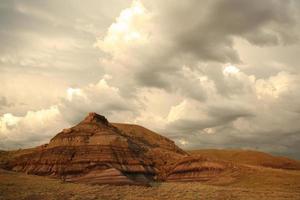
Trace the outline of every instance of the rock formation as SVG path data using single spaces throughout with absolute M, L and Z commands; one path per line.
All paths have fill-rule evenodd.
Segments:
M 116 126 L 108 122 L 105 117 L 91 112 L 82 122 L 72 128 L 66 129 L 59 133 L 52 139 L 48 145 L 44 145 L 34 150 L 16 157 L 12 161 L 7 164 L 6 168 L 31 174 L 59 177 L 67 181 L 91 183 L 128 184 L 146 184 L 157 176 L 161 167 L 161 162 L 164 162 L 163 158 L 170 154 L 174 157 L 185 155 L 185 152 L 180 149 L 170 140 L 141 127 L 134 129 L 131 125 L 115 124 Z
M 111 123 L 103 116 L 94 113 L 90 113 L 85 119 L 74 127 L 64 129 L 50 140 L 49 144 L 42 145 L 35 148 L 26 149 L 8 152 L 0 151 L 0 167 L 10 170 L 31 174 L 56 177 L 67 181 L 94 184 L 128 184 L 147 185 L 152 181 L 156 180 L 161 181 L 204 181 L 210 183 L 228 183 L 234 181 L 240 176 L 240 172 L 252 164 L 276 168 L 295 169 L 299 169 L 299 162 L 283 158 L 278 158 L 270 156 L 266 154 L 248 153 L 238 154 L 235 152 L 217 152 L 209 150 L 195 151 L 191 151 L 188 153 L 177 147 L 173 141 L 143 127 L 135 125 L 115 123 Z
M 173 141 L 154 132 L 141 126 L 137 125 L 126 124 L 114 123 L 113 125 L 124 132 L 124 134 L 136 142 L 140 146 L 145 150 L 145 155 L 152 160 L 155 166 L 158 170 L 157 177 L 160 180 L 165 180 L 168 169 L 169 171 L 169 166 L 175 164 L 179 160 L 188 155 L 188 154 L 177 146 L 175 144 Z
M 176 182 L 186 182 L 195 181 L 208 182 L 208 181 L 216 183 L 221 182 L 222 184 L 231 182 L 235 180 L 239 175 L 239 171 L 240 171 L 239 167 L 229 162 L 211 159 L 207 157 L 195 156 L 188 156 L 183 158 L 177 162 L 172 166 L 170 166 L 169 172 L 167 176 L 167 181 Z

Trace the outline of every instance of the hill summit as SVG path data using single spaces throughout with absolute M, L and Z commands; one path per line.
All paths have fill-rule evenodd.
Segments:
M 100 183 L 117 184 L 146 184 L 151 181 L 159 178 L 159 172 L 163 170 L 164 165 L 168 164 L 187 154 L 173 143 L 175 142 L 168 139 L 142 127 L 134 125 L 118 124 L 112 124 L 103 116 L 96 113 L 89 113 L 84 120 L 75 126 L 70 128 L 64 129 L 51 139 L 49 144 L 38 147 L 16 157 L 5 166 L 14 171 L 25 172 L 29 174 L 43 175 L 59 177 L 67 181 L 91 183 L 96 184 Z
M 87 115 L 83 120 L 76 125 L 72 127 L 64 129 L 52 138 L 49 143 L 34 148 L 8 152 L 0 151 L 0 167 L 10 170 L 44 176 L 49 176 L 63 179 L 64 181 L 85 183 L 92 184 L 114 184 L 121 185 L 125 184 L 142 185 L 148 185 L 153 181 L 202 181 L 216 183 L 232 182 L 242 176 L 247 171 L 255 169 L 250 165 L 275 168 L 300 170 L 300 166 L 299 162 L 285 158 L 275 157 L 270 155 L 257 152 L 236 152 L 204 150 L 187 152 L 179 148 L 173 141 L 139 125 L 116 123 L 111 123 L 103 116 L 93 112 Z

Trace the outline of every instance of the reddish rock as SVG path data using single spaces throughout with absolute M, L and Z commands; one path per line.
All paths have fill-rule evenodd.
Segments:
M 64 129 L 53 138 L 51 140 L 49 144 L 38 147 L 18 156 L 6 166 L 8 168 L 17 171 L 32 174 L 59 177 L 67 181 L 76 182 L 82 182 L 96 184 L 145 184 L 160 175 L 163 170 L 162 165 L 170 162 L 175 162 L 175 160 L 186 153 L 180 149 L 170 140 L 146 129 L 142 127 L 122 124 L 110 124 L 105 117 L 91 112 L 82 122 L 72 128 Z M 169 159 L 165 158 L 169 155 Z
M 168 170 L 168 166 L 175 164 L 179 160 L 188 155 L 188 154 L 177 146 L 175 144 L 173 141 L 154 132 L 141 126 L 129 124 L 114 123 L 112 124 L 121 130 L 129 137 L 133 140 L 137 142 L 139 146 L 143 147 L 145 150 L 145 155 L 151 159 L 158 170 L 157 178 L 160 180 L 165 180 Z
M 235 173 L 234 166 L 227 162 L 219 161 L 200 156 L 190 156 L 185 152 L 176 146 L 174 142 L 158 134 L 143 127 L 136 125 L 113 123 L 109 123 L 106 118 L 95 113 L 90 113 L 84 120 L 75 126 L 67 129 L 64 129 L 53 138 L 51 140 L 49 144 L 40 146 L 26 151 L 26 150 L 21 151 L 9 165 L 12 170 L 38 175 L 59 177 L 66 181 L 93 184 L 148 184 L 151 180 L 172 181 L 211 181 L 221 177 L 232 178 Z
M 239 171 L 240 171 L 239 167 L 229 162 L 222 161 L 218 160 L 214 160 L 206 157 L 192 156 L 187 156 L 182 159 L 169 168 L 169 172 L 167 175 L 167 181 L 176 182 L 184 182 L 199 181 L 206 182 L 210 181 L 216 183 L 220 180 L 222 183 L 226 183 L 231 182 L 236 179 L 239 175 Z

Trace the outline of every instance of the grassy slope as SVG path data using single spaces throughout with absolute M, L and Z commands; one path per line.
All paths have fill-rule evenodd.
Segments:
M 267 199 L 277 200 L 278 199 L 300 199 L 300 170 L 293 170 L 273 169 L 259 166 L 264 159 L 274 162 L 283 161 L 268 154 L 258 152 L 234 150 L 201 150 L 196 152 L 190 152 L 191 154 L 204 155 L 220 159 L 233 161 L 238 163 L 254 164 L 258 166 L 252 166 L 245 168 L 241 172 L 241 176 L 234 183 L 219 185 L 210 185 L 203 183 L 196 182 L 186 183 L 157 183 L 152 187 L 128 186 L 118 186 L 100 185 L 96 186 L 68 183 L 64 183 L 59 180 L 46 177 L 41 177 L 6 171 L 0 169 L 0 200 L 18 199 L 31 200 L 43 199 L 45 200 L 62 199 L 71 200 L 88 199 L 114 200 L 118 199 L 129 200 L 142 199 L 140 200 L 169 199 L 188 199 L 186 200 L 199 199 L 239 199 L 243 200 L 258 199 L 262 200 Z M 7 159 L 12 155 L 23 154 L 24 151 L 5 152 L 1 151 L 0 158 Z M 30 152 L 30 150 L 25 152 L 26 153 Z
M 254 199 L 258 199 L 263 200 L 268 199 L 277 200 L 281 199 L 292 200 L 300 199 L 300 171 L 283 170 L 264 168 L 253 169 L 246 172 L 248 174 L 235 183 L 227 185 L 209 185 L 202 183 L 167 183 L 157 184 L 152 187 L 132 186 L 119 186 L 99 185 L 95 186 L 69 183 L 64 183 L 59 180 L 36 176 L 28 175 L 0 170 L 0 199 L 7 200 L 12 199 L 35 200 L 39 199 L 48 200 L 58 199 L 73 200 L 85 199 L 86 200 L 98 199 L 105 200 L 137 200 L 152 200 L 157 199 L 166 200 L 172 199 L 176 200 L 183 199 L 189 200 L 210 199 L 218 200 L 233 199 L 247 200 Z
M 15 157 L 20 156 L 24 154 L 30 153 L 34 151 L 35 149 L 40 148 L 42 147 L 40 145 L 39 147 L 33 148 L 23 149 L 8 151 L 0 150 L 0 168 L 4 168 L 5 166 L 8 162 L 9 161 L 13 160 Z
M 0 200 L 19 199 L 29 200 L 42 199 L 46 200 L 59 199 L 73 200 L 80 199 L 91 199 L 112 200 L 117 199 L 132 200 L 139 199 L 144 200 L 163 199 L 218 199 L 239 199 L 243 200 L 258 199 L 262 200 L 266 199 L 270 199 L 274 200 L 279 199 L 300 199 L 300 170 L 292 170 L 274 169 L 263 167 L 264 166 L 279 168 L 300 169 L 299 161 L 295 161 L 287 158 L 271 156 L 265 153 L 253 151 L 231 150 L 198 150 L 189 152 L 189 154 L 207 156 L 215 159 L 231 161 L 235 163 L 251 165 L 251 166 L 242 170 L 240 178 L 233 183 L 220 185 L 210 185 L 203 183 L 196 182 L 186 183 L 157 183 L 152 187 L 130 186 L 117 186 L 101 185 L 95 186 L 79 184 L 64 183 L 59 180 L 46 177 L 41 177 L 5 171 L 0 169 Z M 0 164 L 17 155 L 29 153 L 34 149 L 27 150 L 15 151 L 8 152 L 0 151 Z
M 273 156 L 269 154 L 261 152 L 248 150 L 232 150 L 224 149 L 220 150 L 216 149 L 204 149 L 202 150 L 196 150 L 190 151 L 188 152 L 192 155 L 199 155 L 208 157 L 220 160 L 223 160 L 241 164 L 244 164 L 260 166 L 275 168 L 290 169 L 295 169 L 300 170 L 300 161 L 293 160 L 285 157 Z

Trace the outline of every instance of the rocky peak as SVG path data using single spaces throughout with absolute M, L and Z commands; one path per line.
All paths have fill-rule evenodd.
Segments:
M 107 119 L 105 117 L 94 112 L 89 113 L 88 116 L 81 122 L 88 123 L 92 123 L 92 122 L 96 123 L 100 123 L 106 125 L 110 124 L 109 123 Z
M 47 175 L 62 178 L 68 181 L 96 184 L 147 184 L 156 178 L 161 179 L 165 178 L 165 164 L 172 163 L 186 154 L 171 141 L 151 131 L 139 126 L 109 123 L 105 117 L 94 112 L 91 112 L 78 124 L 73 127 L 65 129 L 52 138 L 49 144 L 42 148 L 38 148 L 13 160 L 7 164 L 7 168 L 16 171 L 39 175 Z

